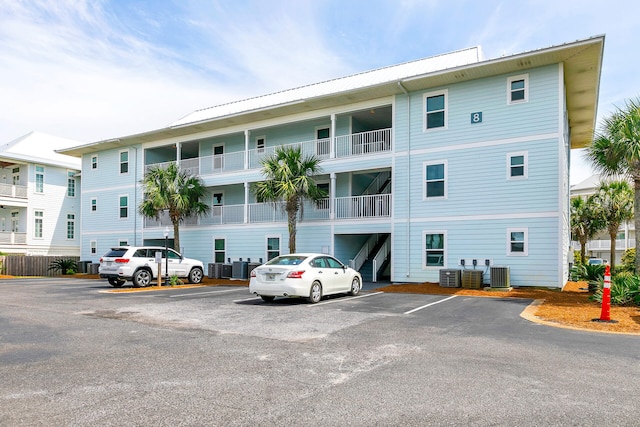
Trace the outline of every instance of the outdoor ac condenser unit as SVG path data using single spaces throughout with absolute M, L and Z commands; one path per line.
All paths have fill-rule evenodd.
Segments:
M 457 269 L 440 269 L 439 283 L 440 287 L 461 287 L 461 270 Z
M 480 270 L 463 270 L 462 275 L 462 287 L 465 288 L 478 289 L 482 287 L 483 281 L 483 272 Z
M 501 288 L 510 287 L 510 272 L 509 267 L 491 267 L 490 272 L 490 286 L 493 288 Z

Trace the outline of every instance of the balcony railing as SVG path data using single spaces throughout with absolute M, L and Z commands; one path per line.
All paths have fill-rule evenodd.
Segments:
M 610 240 L 594 240 L 587 242 L 587 250 L 609 250 L 611 244 Z M 628 241 L 623 239 L 617 239 L 615 242 L 615 250 L 624 250 L 635 247 L 635 239 L 629 239 Z M 579 243 L 577 247 L 579 250 Z
M 6 184 L 2 183 L 0 186 L 0 196 L 12 197 L 17 198 L 27 198 L 27 192 L 28 186 Z
M 392 194 L 380 194 L 378 195 L 369 195 L 334 198 L 334 205 L 335 209 L 334 218 L 339 220 L 350 219 L 370 219 L 390 217 Z M 213 206 L 208 215 L 197 218 L 187 218 L 183 224 L 187 226 L 205 225 L 239 224 L 245 222 L 245 204 L 240 205 L 231 205 Z M 285 204 L 281 202 L 253 203 L 247 205 L 247 223 L 262 223 L 287 222 L 287 215 L 283 208 Z M 331 218 L 330 199 L 326 198 L 316 202 L 306 202 L 299 214 L 299 221 L 310 221 L 327 220 Z M 144 228 L 161 228 L 172 225 L 167 215 L 163 214 L 158 220 L 146 218 L 144 222 Z
M 284 145 L 284 147 L 300 147 L 303 155 L 313 155 L 322 160 L 334 157 L 338 158 L 385 152 L 391 151 L 391 129 L 384 129 L 334 137 L 334 149 L 332 155 L 332 142 L 330 138 L 313 140 Z M 244 170 L 246 161 L 246 169 L 257 169 L 262 167 L 261 160 L 275 152 L 276 146 L 269 146 L 264 148 L 233 152 L 222 154 L 180 160 L 180 167 L 194 175 L 205 175 Z M 164 167 L 173 162 L 164 162 L 146 165 L 146 171 L 152 166 Z
M 4 232 L 0 232 L 0 244 L 9 245 L 22 245 L 26 244 L 26 237 L 27 233 L 23 232 L 6 232 L 2 231 Z

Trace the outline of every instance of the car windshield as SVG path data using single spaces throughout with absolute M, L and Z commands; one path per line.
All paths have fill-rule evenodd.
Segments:
M 307 258 L 305 256 L 281 256 L 272 259 L 265 264 L 269 265 L 298 265 Z
M 113 248 L 103 256 L 108 257 L 120 257 L 124 255 L 127 251 L 127 248 Z

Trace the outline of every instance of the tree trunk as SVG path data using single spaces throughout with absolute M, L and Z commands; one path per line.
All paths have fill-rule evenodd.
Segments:
M 583 265 L 586 263 L 586 249 L 587 239 L 585 238 L 580 238 L 579 241 L 581 246 L 580 251 L 580 260 Z
M 611 275 L 613 275 L 615 268 L 615 263 L 616 239 L 617 233 L 610 233 L 610 261 L 609 259 L 610 265 L 610 271 Z
M 296 251 L 297 217 L 298 211 L 298 207 L 297 200 L 290 200 L 286 202 L 286 209 L 288 221 L 289 241 L 289 253 L 295 253 Z
M 174 249 L 179 252 L 182 253 L 181 249 L 180 248 L 179 229 L 179 222 L 173 222 L 174 242 Z
M 634 224 L 636 232 L 635 245 L 636 250 L 635 259 L 635 269 L 634 274 L 638 274 L 640 271 L 640 239 L 637 234 L 638 230 L 640 230 L 640 176 L 634 176 Z

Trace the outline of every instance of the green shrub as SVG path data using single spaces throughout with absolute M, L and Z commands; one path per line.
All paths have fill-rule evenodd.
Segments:
M 183 285 L 184 283 L 177 275 L 173 275 L 169 277 L 169 286 L 174 286 Z
M 77 273 L 78 267 L 76 261 L 69 259 L 60 258 L 53 261 L 49 264 L 48 270 L 59 271 L 64 275 Z
M 635 258 L 636 252 L 635 248 L 631 248 L 624 251 L 621 260 L 621 265 L 616 266 L 616 272 L 631 272 L 631 273 L 635 272 Z
M 605 269 L 605 265 L 601 264 L 596 264 L 592 265 L 586 264 L 580 264 L 572 267 L 571 272 L 571 276 L 573 281 L 578 281 L 582 280 L 587 281 L 589 290 L 589 292 L 594 292 L 598 289 L 598 284 L 602 282 L 604 277 Z
M 611 305 L 623 306 L 634 305 L 640 306 L 640 277 L 627 272 L 617 274 L 617 275 L 611 278 L 610 297 L 610 301 Z M 599 283 L 597 291 L 589 298 L 602 304 L 603 280 Z

